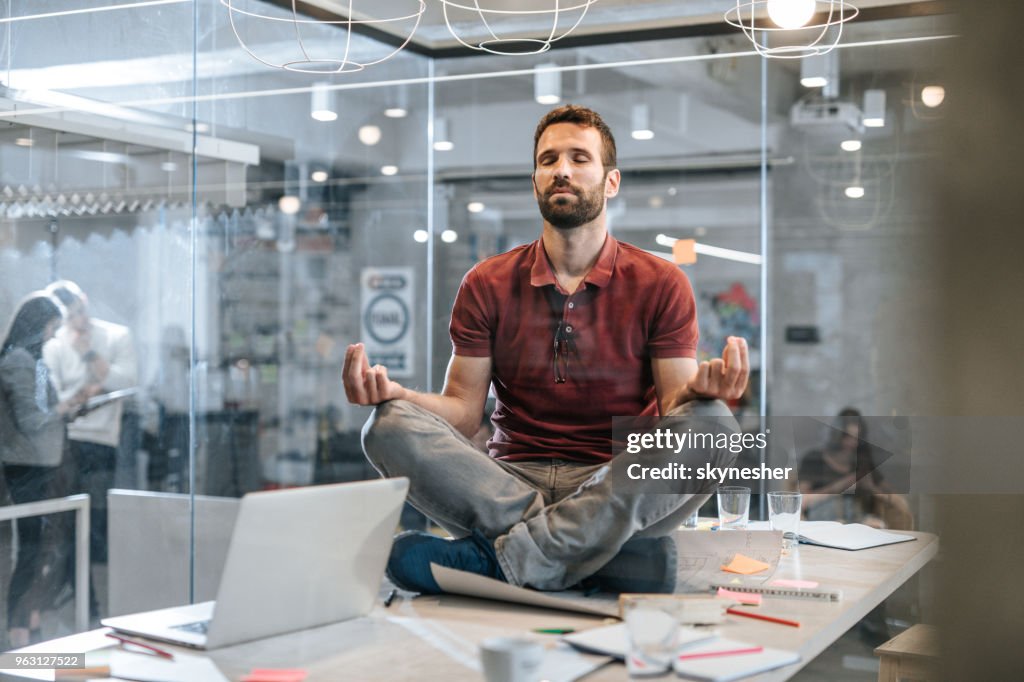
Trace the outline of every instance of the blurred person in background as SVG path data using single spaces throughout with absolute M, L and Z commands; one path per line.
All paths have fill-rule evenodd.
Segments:
M 137 367 L 135 350 L 130 332 L 125 326 L 89 317 L 89 300 L 78 285 L 68 280 L 60 280 L 48 286 L 47 291 L 65 306 L 67 313 L 65 323 L 42 350 L 61 401 L 82 392 L 87 398 L 137 386 Z M 74 419 L 68 426 L 72 467 L 75 472 L 74 492 L 87 492 L 91 498 L 90 558 L 95 563 L 105 563 L 107 555 L 107 491 L 114 486 L 118 449 L 121 437 L 124 400 L 115 400 Z
M 63 399 L 59 398 L 42 357 L 44 343 L 53 337 L 62 320 L 62 310 L 58 302 L 44 292 L 35 292 L 22 302 L 15 314 L 0 349 L 0 459 L 3 463 L 3 477 L 13 503 L 21 504 L 63 496 L 68 493 L 66 474 L 67 449 L 66 418 L 78 411 L 86 398 L 83 391 L 75 391 Z M 38 640 L 42 609 L 53 607 L 67 577 L 71 543 L 67 514 L 23 517 L 16 522 L 18 542 L 17 560 L 7 593 L 8 643 L 11 647 L 25 646 L 32 640 Z

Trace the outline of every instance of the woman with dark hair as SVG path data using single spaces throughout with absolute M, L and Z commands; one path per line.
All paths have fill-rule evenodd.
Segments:
M 800 481 L 805 517 L 809 520 L 834 520 L 863 523 L 870 526 L 909 529 L 913 528 L 913 518 L 905 497 L 893 493 L 875 464 L 871 445 L 868 439 L 867 422 L 859 411 L 853 408 L 845 408 L 838 414 L 824 449 L 807 452 L 800 465 Z M 840 495 L 851 488 L 854 495 Z
M 3 475 L 12 500 L 16 505 L 66 495 L 66 486 L 63 482 L 66 441 L 65 416 L 78 410 L 83 400 L 78 395 L 60 403 L 42 359 L 42 346 L 52 337 L 62 321 L 62 309 L 56 301 L 44 293 L 33 293 L 21 303 L 0 348 L 0 460 L 3 464 Z M 29 643 L 31 631 L 39 628 L 40 606 L 54 604 L 55 591 L 62 588 L 67 568 L 65 524 L 52 515 L 17 519 L 18 556 L 8 592 L 7 606 L 9 646 L 18 647 Z

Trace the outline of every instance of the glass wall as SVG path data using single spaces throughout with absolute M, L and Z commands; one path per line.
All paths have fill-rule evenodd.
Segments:
M 839 81 L 826 92 L 802 87 L 800 60 L 762 62 L 742 36 L 717 31 L 698 37 L 636 42 L 603 40 L 538 56 L 444 56 L 413 48 L 353 73 L 328 73 L 344 59 L 371 63 L 393 52 L 411 26 L 396 24 L 389 35 L 346 34 L 343 25 L 303 25 L 299 43 L 287 10 L 253 0 L 232 13 L 221 3 L 168 2 L 86 12 L 69 0 L 51 0 L 4 21 L 0 106 L 0 313 L 5 339 L 26 297 L 60 280 L 73 281 L 60 330 L 38 310 L 4 369 L 4 427 L 27 430 L 26 415 L 49 425 L 49 439 L 4 452 L 3 505 L 89 493 L 68 509 L 91 508 L 92 534 L 87 595 L 74 583 L 72 510 L 0 524 L 0 643 L 5 648 L 86 628 L 96 617 L 213 598 L 239 497 L 251 491 L 375 477 L 361 452 L 359 431 L 370 410 L 348 403 L 339 380 L 346 347 L 356 341 L 400 383 L 424 390 L 440 390 L 451 350 L 447 321 L 464 272 L 481 260 L 538 238 L 541 225 L 530 181 L 534 125 L 555 102 L 581 103 L 600 111 L 616 133 L 623 183 L 609 210 L 613 236 L 670 259 L 674 239 L 708 246 L 682 266 L 694 286 L 701 329 L 700 359 L 718 356 L 726 335 L 744 335 L 752 346 L 752 389 L 732 407 L 757 429 L 759 415 L 831 414 L 848 405 L 872 415 L 900 411 L 917 384 L 894 363 L 895 337 L 907 318 L 898 293 L 919 283 L 913 248 L 930 221 L 915 185 L 918 169 L 928 163 L 941 109 L 922 100 L 921 89 L 942 81 L 931 69 L 936 42 L 900 42 L 947 32 L 941 17 L 877 21 L 851 27 L 835 56 Z M 884 92 L 884 126 L 861 129 L 866 92 Z M 537 68 L 557 76 L 557 93 L 541 93 Z M 84 401 L 124 390 L 82 417 Z M 409 509 L 402 525 L 422 528 L 425 519 Z

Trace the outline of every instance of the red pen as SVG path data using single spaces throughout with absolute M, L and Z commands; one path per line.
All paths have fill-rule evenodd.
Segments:
M 163 649 L 141 642 L 123 637 L 113 633 L 107 633 L 106 636 L 118 641 L 121 646 L 134 646 L 143 649 L 148 653 L 172 660 L 175 660 L 172 653 Z
M 800 627 L 800 623 L 796 621 L 770 616 L 739 610 L 733 608 L 729 608 L 725 611 L 730 614 L 752 618 L 794 627 Z
M 722 656 L 759 653 L 763 652 L 763 646 L 756 646 L 747 648 L 727 650 L 713 651 L 700 653 L 686 654 L 681 654 L 678 656 L 679 660 L 685 660 L 705 658 Z

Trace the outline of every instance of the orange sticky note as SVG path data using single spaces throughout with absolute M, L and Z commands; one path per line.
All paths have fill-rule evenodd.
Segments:
M 716 596 L 730 599 L 748 605 L 760 605 L 762 602 L 762 595 L 754 593 L 744 593 L 735 591 L 720 587 Z
M 771 568 L 769 564 L 757 560 L 738 553 L 737 553 L 728 565 L 722 566 L 722 570 L 729 572 L 747 575 L 756 573 Z

